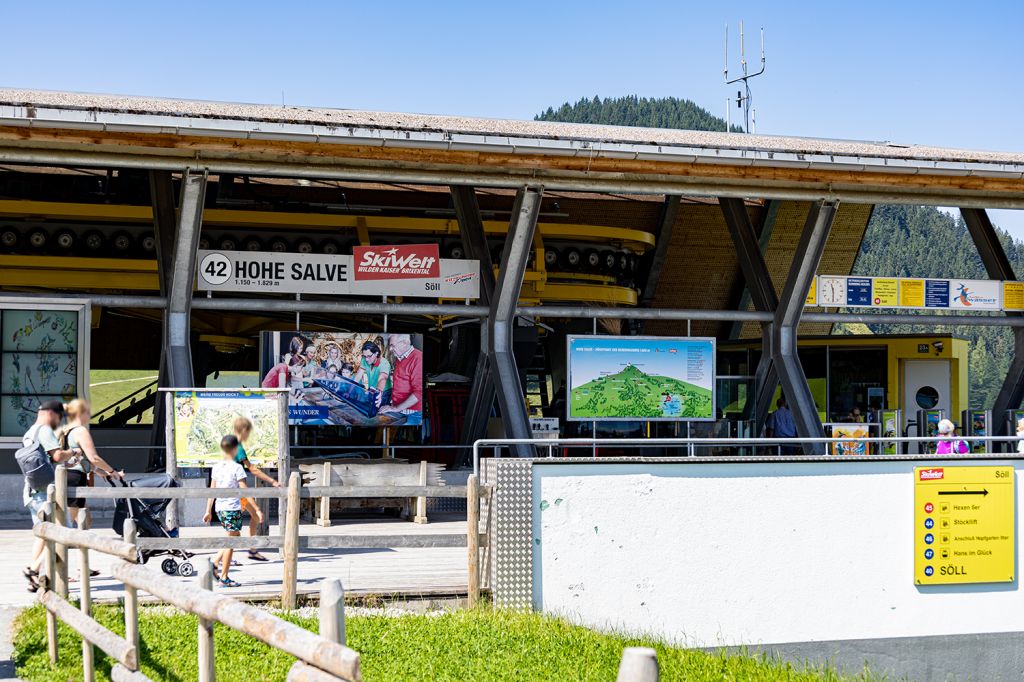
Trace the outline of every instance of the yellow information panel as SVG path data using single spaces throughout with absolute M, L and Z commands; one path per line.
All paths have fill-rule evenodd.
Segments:
M 901 279 L 899 288 L 900 306 L 905 307 L 923 307 L 925 302 L 925 285 L 923 279 Z
M 805 302 L 806 306 L 817 306 L 817 278 L 816 276 L 812 279 L 812 283 Z
M 1003 306 L 1004 310 L 1009 310 L 1020 311 L 1024 310 L 1024 282 L 1015 282 L 1007 281 L 1003 283 Z
M 899 305 L 898 295 L 899 285 L 899 280 L 895 278 L 873 278 L 873 302 L 875 306 L 888 307 L 895 307 Z
M 1015 494 L 1014 471 L 1012 466 L 936 466 L 914 468 L 915 483 L 914 546 L 915 557 L 914 580 L 917 585 L 969 583 L 1013 582 L 1015 572 Z

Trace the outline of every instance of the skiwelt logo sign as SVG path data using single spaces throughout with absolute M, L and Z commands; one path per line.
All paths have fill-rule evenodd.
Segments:
M 437 244 L 424 245 L 378 246 L 353 246 L 354 276 L 355 281 L 436 278 L 440 277 L 440 265 L 439 248 Z

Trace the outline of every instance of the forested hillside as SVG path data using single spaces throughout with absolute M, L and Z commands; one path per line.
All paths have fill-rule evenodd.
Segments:
M 987 274 L 962 219 L 930 207 L 896 206 L 877 206 L 866 231 L 852 274 L 877 276 L 987 278 Z M 672 97 L 650 99 L 635 96 L 584 99 L 545 110 L 536 120 L 700 130 L 724 131 L 727 123 L 691 101 Z M 991 408 L 1009 364 L 1013 349 L 1013 335 L 1008 329 L 952 326 L 937 330 L 963 336 L 970 340 L 970 408 Z M 1000 237 L 1017 274 L 1024 277 L 1024 244 L 1013 241 L 1006 232 L 1000 231 Z M 873 333 L 924 333 L 938 331 L 930 328 L 910 325 L 869 325 Z M 835 333 L 852 333 L 851 328 L 837 325 Z M 864 325 L 855 325 L 856 333 L 863 333 Z M 737 126 L 732 126 L 733 132 L 742 132 Z
M 962 219 L 930 207 L 900 206 L 877 206 L 866 231 L 853 273 L 873 276 L 932 277 L 953 277 L 975 279 L 989 279 Z M 969 364 L 970 380 L 970 406 L 974 408 L 991 408 L 1013 354 L 1013 334 L 1007 329 L 950 325 L 939 331 L 967 337 L 971 343 Z M 1024 274 L 1024 246 L 1000 229 L 999 235 L 1011 263 L 1018 274 Z M 923 333 L 933 329 L 909 325 L 869 325 L 874 333 Z M 836 333 L 847 333 L 848 329 L 838 326 Z
M 634 95 L 616 98 L 583 98 L 573 104 L 566 102 L 556 109 L 550 108 L 535 117 L 536 120 L 547 121 L 680 129 L 689 130 L 725 131 L 727 122 L 689 100 L 673 98 L 643 98 Z M 738 126 L 732 126 L 732 132 L 743 132 Z

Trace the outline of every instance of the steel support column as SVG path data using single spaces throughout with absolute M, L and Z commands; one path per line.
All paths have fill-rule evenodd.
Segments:
M 961 208 L 961 213 L 981 258 L 990 279 L 998 280 L 1015 281 L 1017 277 L 986 211 L 978 208 Z M 990 425 L 992 435 L 1005 436 L 1013 435 L 1014 431 L 1004 418 L 1007 410 L 1020 408 L 1024 395 L 1024 328 L 1014 327 L 1014 351 L 1007 374 L 992 407 L 992 416 L 995 424 Z M 1007 313 L 1007 317 L 1021 317 L 1020 313 Z
M 797 351 L 798 325 L 838 207 L 838 202 L 813 202 L 812 203 L 775 315 L 773 335 L 773 363 L 793 414 L 799 436 L 808 438 L 823 437 L 823 427 Z M 822 443 L 805 444 L 804 451 L 808 454 L 825 454 Z
M 167 354 L 168 383 L 172 387 L 182 387 L 193 386 L 194 380 L 190 344 L 190 320 L 193 285 L 195 281 L 197 250 L 200 233 L 207 178 L 206 173 L 189 172 L 183 173 L 176 231 L 174 237 L 173 260 L 170 266 L 167 310 L 165 316 L 165 336 L 164 343 Z
M 490 343 L 490 369 L 502 415 L 506 437 L 528 440 L 532 437 L 524 394 L 513 352 L 513 333 L 516 317 L 516 310 L 541 205 L 542 189 L 524 186 L 517 194 L 503 251 L 499 275 L 496 283 L 487 326 Z M 532 456 L 535 449 L 527 444 L 514 447 L 517 456 Z
M 450 190 L 459 226 L 462 243 L 468 258 L 480 261 L 481 296 L 480 304 L 491 306 L 495 284 L 494 271 L 474 187 L 453 185 Z M 461 439 L 462 445 L 469 445 L 486 434 L 488 420 L 495 397 L 495 389 L 490 370 L 490 360 L 491 346 L 488 326 L 486 322 L 480 325 L 480 352 L 478 353 L 474 376 L 463 424 Z M 469 460 L 469 451 L 459 455 L 458 464 L 466 464 Z
M 765 213 L 757 238 L 760 254 L 762 259 L 767 250 L 774 227 L 781 202 L 777 200 L 766 200 Z M 736 310 L 746 310 L 752 301 L 749 285 L 745 285 L 742 290 Z M 730 326 L 729 339 L 734 340 L 740 338 L 744 323 L 740 322 L 735 322 Z
M 655 247 L 652 254 L 640 299 L 640 307 L 647 307 L 654 299 L 666 255 L 669 248 L 681 201 L 681 197 L 677 195 L 666 195 L 659 218 L 655 241 Z
M 744 201 L 740 199 L 722 197 L 719 201 L 729 232 L 735 246 L 741 271 L 744 277 L 749 298 L 757 311 L 775 314 L 779 306 L 779 300 L 763 255 L 763 247 L 756 235 Z M 754 399 L 748 400 L 745 417 L 755 420 L 755 433 L 759 433 L 771 408 L 771 402 L 778 380 L 775 364 L 773 322 L 762 323 L 762 352 L 755 374 Z
M 175 201 L 172 177 L 170 171 L 150 171 L 149 175 L 154 234 L 156 239 L 156 256 L 160 296 L 166 301 L 170 291 L 175 237 Z M 158 391 L 155 396 L 154 416 L 150 441 L 152 446 L 157 446 L 163 443 L 165 436 L 165 413 L 164 402 L 167 394 Z M 162 342 L 160 352 L 158 386 L 170 386 L 167 344 Z M 154 449 L 150 451 L 149 468 L 160 468 L 164 465 L 163 451 Z M 167 322 L 165 309 L 163 336 L 167 337 Z

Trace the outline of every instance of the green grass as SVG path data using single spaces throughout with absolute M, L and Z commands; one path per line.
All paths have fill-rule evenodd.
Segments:
M 92 369 L 89 374 L 90 391 L 89 393 L 94 415 L 153 382 L 158 374 L 158 370 Z M 227 371 L 220 373 L 216 378 L 212 373 L 207 380 L 207 386 L 223 388 L 259 387 L 259 374 L 254 372 Z M 141 421 L 132 421 L 131 424 L 153 424 L 153 411 L 150 409 L 143 413 Z M 144 394 L 140 394 L 137 398 L 142 398 Z
M 623 646 L 652 646 L 657 649 L 663 680 L 714 681 L 724 680 L 779 681 L 870 679 L 869 674 L 847 679 L 828 669 L 803 669 L 761 656 L 731 656 L 671 648 L 655 642 L 600 633 L 532 613 L 493 612 L 486 609 L 427 615 L 357 615 L 347 619 L 348 644 L 360 652 L 365 681 L 436 680 L 614 680 Z M 159 608 L 142 610 L 140 617 L 142 671 L 154 680 L 196 680 L 196 618 Z M 24 680 L 61 682 L 81 678 L 80 640 L 62 624 L 59 632 L 60 658 L 57 667 L 50 667 L 46 651 L 44 610 L 39 605 L 20 613 L 13 629 L 17 675 Z M 293 660 L 289 656 L 224 627 L 217 627 L 215 637 L 218 680 L 283 680 Z M 95 617 L 113 631 L 123 635 L 123 613 L 118 607 L 97 607 Z M 97 651 L 98 680 L 109 679 L 110 660 Z M 315 618 L 289 618 L 303 627 L 315 630 Z

